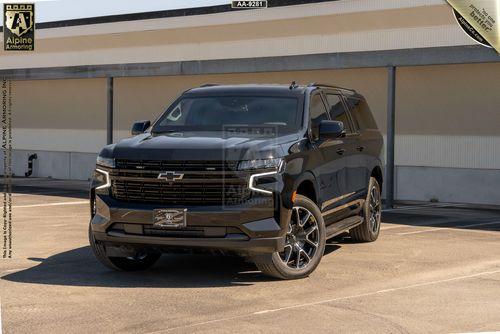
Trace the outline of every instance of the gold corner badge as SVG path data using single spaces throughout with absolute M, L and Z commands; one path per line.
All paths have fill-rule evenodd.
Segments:
M 34 51 L 35 11 L 35 4 L 4 4 L 4 28 L 3 32 L 4 38 L 4 50 L 9 51 Z
M 500 31 L 499 27 L 500 13 L 500 0 L 447 0 L 449 4 L 453 7 L 457 21 L 467 34 L 481 44 L 493 47 L 496 51 L 500 53 Z

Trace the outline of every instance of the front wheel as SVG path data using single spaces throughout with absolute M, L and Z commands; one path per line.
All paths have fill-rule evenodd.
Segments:
M 96 241 L 89 224 L 89 240 L 91 248 L 95 256 L 100 263 L 109 268 L 119 271 L 136 271 L 148 269 L 155 264 L 162 254 L 159 253 L 153 253 L 144 251 L 142 252 L 138 252 L 134 257 L 113 257 L 107 256 L 105 246 Z
M 351 230 L 350 235 L 353 240 L 359 242 L 372 242 L 377 239 L 380 231 L 381 219 L 381 198 L 380 187 L 377 180 L 373 177 L 371 177 L 369 182 L 368 193 L 364 205 L 363 210 L 364 222 Z
M 282 279 L 296 279 L 306 277 L 313 272 L 320 262 L 324 252 L 325 244 L 325 228 L 323 219 L 320 211 L 314 202 L 305 196 L 297 195 L 293 205 L 291 217 L 287 231 L 284 250 L 281 252 L 276 252 L 268 255 L 266 261 L 256 263 L 257 267 L 265 274 L 274 277 Z

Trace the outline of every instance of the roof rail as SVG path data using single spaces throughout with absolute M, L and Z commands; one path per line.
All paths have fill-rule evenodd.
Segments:
M 323 84 L 314 82 L 309 84 L 308 83 L 308 87 L 318 86 L 321 87 L 325 87 L 337 89 L 342 90 L 349 91 L 353 93 L 357 93 L 356 90 L 339 86 L 331 85 L 327 84 Z
M 198 87 L 202 88 L 205 87 L 219 86 L 219 84 L 209 83 L 205 83 L 207 84 L 204 84 Z

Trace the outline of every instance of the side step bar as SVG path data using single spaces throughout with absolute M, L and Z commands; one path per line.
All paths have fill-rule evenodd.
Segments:
M 351 229 L 363 223 L 365 219 L 361 216 L 357 215 L 357 216 L 350 217 L 335 223 L 331 224 L 330 225 L 326 227 L 326 238 L 328 239 L 338 235 Z

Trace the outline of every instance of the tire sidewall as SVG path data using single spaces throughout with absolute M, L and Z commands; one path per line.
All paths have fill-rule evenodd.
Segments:
M 369 220 L 371 212 L 370 209 L 370 202 L 372 191 L 372 190 L 375 186 L 376 189 L 379 194 L 379 201 L 381 201 L 381 194 L 380 187 L 377 180 L 373 177 L 371 177 L 369 182 L 368 193 L 365 201 L 364 208 L 365 227 L 370 236 L 371 241 L 372 240 L 376 240 L 377 239 L 380 232 L 381 220 L 381 214 L 378 219 L 378 224 L 377 231 L 373 233 Z
M 297 195 L 293 205 L 303 207 L 310 211 L 316 219 L 319 233 L 319 246 L 311 262 L 303 269 L 293 269 L 289 267 L 282 261 L 278 252 L 273 253 L 271 259 L 277 271 L 286 279 L 292 279 L 304 277 L 307 277 L 319 264 L 323 255 L 326 242 L 326 234 L 324 221 L 320 210 L 314 202 L 305 196 Z

